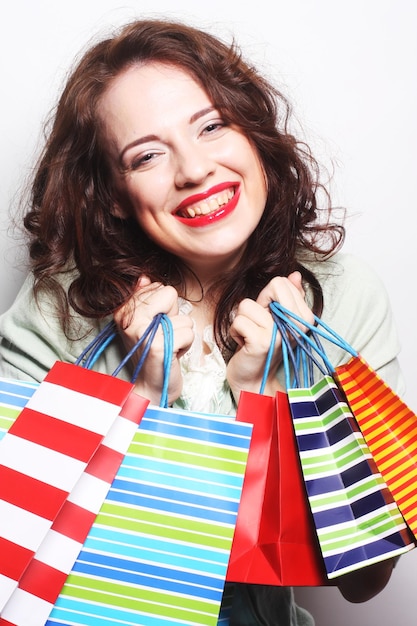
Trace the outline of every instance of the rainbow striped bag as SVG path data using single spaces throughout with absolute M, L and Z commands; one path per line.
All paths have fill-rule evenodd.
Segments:
M 371 452 L 344 396 L 333 378 L 325 368 L 330 368 L 318 337 L 314 338 L 314 326 L 310 330 L 310 335 L 303 333 L 293 321 L 293 316 L 279 305 L 274 305 L 272 309 L 274 318 L 283 338 L 283 352 L 287 389 L 306 487 L 320 544 L 329 578 L 333 578 L 367 565 L 405 553 L 414 547 L 414 542 L 397 505 L 373 459 Z M 314 383 L 313 365 L 320 374 L 319 379 Z
M 223 616 L 218 617 L 252 429 L 251 425 L 235 422 L 231 417 L 205 416 L 149 407 L 132 439 L 131 427 L 124 426 L 122 437 L 128 436 L 131 445 L 122 462 L 120 432 L 105 439 L 94 460 L 85 470 L 87 484 L 79 484 L 64 505 L 52 526 L 48 541 L 44 542 L 20 580 L 19 585 L 0 614 L 0 624 L 19 626 L 40 626 L 56 624 L 111 624 L 124 623 L 183 624 L 228 624 L 226 606 Z M 4 438 L 39 385 L 35 383 L 0 379 L 0 441 Z

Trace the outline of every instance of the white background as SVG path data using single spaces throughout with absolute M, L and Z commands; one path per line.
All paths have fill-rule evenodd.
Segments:
M 6 310 L 14 298 L 24 275 L 24 255 L 19 241 L 10 230 L 10 216 L 16 214 L 18 198 L 41 142 L 42 123 L 53 104 L 76 54 L 97 34 L 134 17 L 163 15 L 182 19 L 207 29 L 228 40 L 235 35 L 245 54 L 282 88 L 294 105 L 295 113 L 317 157 L 334 172 L 331 188 L 335 204 L 345 206 L 349 211 L 347 248 L 370 262 L 382 277 L 389 291 L 402 344 L 401 361 L 407 384 L 406 402 L 417 411 L 414 357 L 417 350 L 416 309 L 416 274 L 417 86 L 417 3 L 413 0 L 260 0 L 244 3 L 240 0 L 212 0 L 198 4 L 190 0 L 141 0 L 123 3 L 119 0 L 75 0 L 65 3 L 54 0 L 15 0 L 2 3 L 0 14 L 2 33 L 0 40 L 1 89 L 0 110 L 0 265 L 1 287 L 0 312 Z M 319 626 L 399 626 L 416 624 L 417 618 L 417 554 L 416 550 L 402 558 L 389 585 L 378 597 L 366 604 L 354 605 L 346 603 L 335 589 L 297 590 L 299 601 L 311 609 Z

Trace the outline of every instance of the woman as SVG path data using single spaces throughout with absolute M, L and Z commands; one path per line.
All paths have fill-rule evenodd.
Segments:
M 174 353 L 169 384 L 169 401 L 176 407 L 233 414 L 241 389 L 258 392 L 273 328 L 268 304 L 275 299 L 308 321 L 314 311 L 354 345 L 397 391 L 402 391 L 397 359 L 398 345 L 384 289 L 371 271 L 351 257 L 336 253 L 344 238 L 344 227 L 332 222 L 325 192 L 326 207 L 319 209 L 319 168 L 308 150 L 288 132 L 289 107 L 284 97 L 242 59 L 236 46 L 229 47 L 208 34 L 181 24 L 147 19 L 135 22 L 88 50 L 67 81 L 34 179 L 30 206 L 24 221 L 29 236 L 32 271 L 11 309 L 0 318 L 2 375 L 40 381 L 56 359 L 73 362 L 93 336 L 113 316 L 120 330 L 118 341 L 105 354 L 97 368 L 110 374 L 156 313 L 168 313 L 174 327 Z M 231 624 L 311 625 L 314 619 L 295 605 L 291 589 L 239 585 L 235 593 Z M 349 601 L 364 601 L 379 592 L 388 581 L 394 563 L 388 561 L 337 580 L 341 591 Z M 157 336 L 135 384 L 139 392 L 158 404 L 162 385 L 162 336 Z M 283 387 L 280 340 L 278 336 L 265 392 L 271 395 Z M 343 357 L 335 348 L 330 358 L 337 365 Z

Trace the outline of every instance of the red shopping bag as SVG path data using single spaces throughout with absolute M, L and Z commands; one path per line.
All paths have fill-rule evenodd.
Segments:
M 253 427 L 251 442 L 241 498 L 226 579 L 227 581 L 240 582 L 263 583 L 270 581 L 273 585 L 278 581 L 274 571 L 263 549 L 271 544 L 276 545 L 278 541 L 278 525 L 272 524 L 270 528 L 263 527 L 263 536 L 261 536 L 262 518 L 265 510 L 265 516 L 274 516 L 277 499 L 273 489 L 278 479 L 278 452 L 276 431 L 274 416 L 274 398 L 248 392 L 242 392 L 240 398 L 236 417 L 237 421 L 252 423 Z
M 117 379 L 116 375 L 136 350 L 150 335 L 150 341 L 163 316 L 157 316 L 134 348 L 126 356 L 112 375 L 100 374 L 90 369 L 106 346 L 116 335 L 115 327 L 111 323 L 92 341 L 74 365 L 57 362 L 33 393 L 19 394 L 19 382 L 2 381 L 5 393 L 0 398 L 7 403 L 6 413 L 11 415 L 24 406 L 0 442 L 0 471 L 11 479 L 8 484 L 0 484 L 0 507 L 6 515 L 0 519 L 0 536 L 7 551 L 0 555 L 0 624 L 11 626 L 41 625 L 45 623 L 77 558 L 150 401 L 134 393 L 133 377 L 130 383 Z M 12 522 L 33 522 L 35 527 L 17 528 L 13 533 Z M 6 400 L 20 398 L 14 406 Z M 10 536 L 18 538 L 21 544 L 10 540 Z M 13 467 L 12 451 L 17 453 Z M 146 357 L 146 347 L 141 359 Z
M 308 500 L 292 420 L 290 413 L 287 394 L 278 391 L 276 396 L 278 432 L 280 476 L 279 489 L 279 508 L 280 542 L 279 561 L 282 573 L 283 584 L 290 586 L 317 586 L 329 584 L 324 562 L 319 544 L 311 510 Z
M 300 463 L 290 416 L 286 393 L 278 393 L 275 398 L 243 391 L 238 405 L 237 420 L 249 422 L 254 424 L 248 461 L 227 575 L 227 581 L 247 583 L 293 586 L 323 585 L 327 583 L 323 562 L 315 533 L 310 510 L 306 497 L 304 482 L 300 470 Z

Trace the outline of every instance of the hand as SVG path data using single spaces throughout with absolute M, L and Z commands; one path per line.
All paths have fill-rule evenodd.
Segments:
M 241 391 L 245 390 L 259 393 L 268 351 L 270 346 L 273 328 L 273 321 L 269 308 L 269 304 L 274 301 L 279 302 L 285 307 L 310 323 L 314 322 L 313 314 L 305 302 L 305 294 L 302 285 L 302 278 L 300 272 L 295 272 L 286 277 L 274 277 L 260 293 L 256 301 L 249 299 L 245 299 L 239 304 L 236 315 L 230 329 L 231 336 L 236 342 L 238 346 L 235 353 L 228 363 L 227 372 L 227 378 L 233 394 L 237 403 Z M 277 333 L 276 345 L 265 388 L 265 394 L 273 395 L 281 388 L 275 374 L 282 360 L 281 343 L 281 336 Z
M 333 584 L 337 585 L 344 598 L 350 602 L 355 603 L 360 603 L 365 602 L 372 598 L 382 591 L 389 582 L 392 572 L 398 557 L 379 562 L 341 576 L 334 580 Z
M 138 282 L 136 291 L 129 301 L 115 313 L 114 318 L 121 332 L 123 340 L 127 350 L 132 348 L 143 334 L 156 314 L 163 313 L 168 315 L 172 323 L 174 333 L 173 359 L 171 369 L 168 391 L 168 403 L 170 404 L 178 398 L 182 390 L 182 379 L 179 362 L 179 358 L 190 346 L 194 339 L 194 335 L 191 318 L 187 315 L 180 315 L 178 305 L 178 295 L 175 288 L 157 283 L 153 283 L 146 277 L 142 277 Z M 147 398 L 154 404 L 159 404 L 164 380 L 163 371 L 164 347 L 163 333 L 160 327 L 154 338 L 147 356 L 135 383 L 135 389 L 141 395 Z

